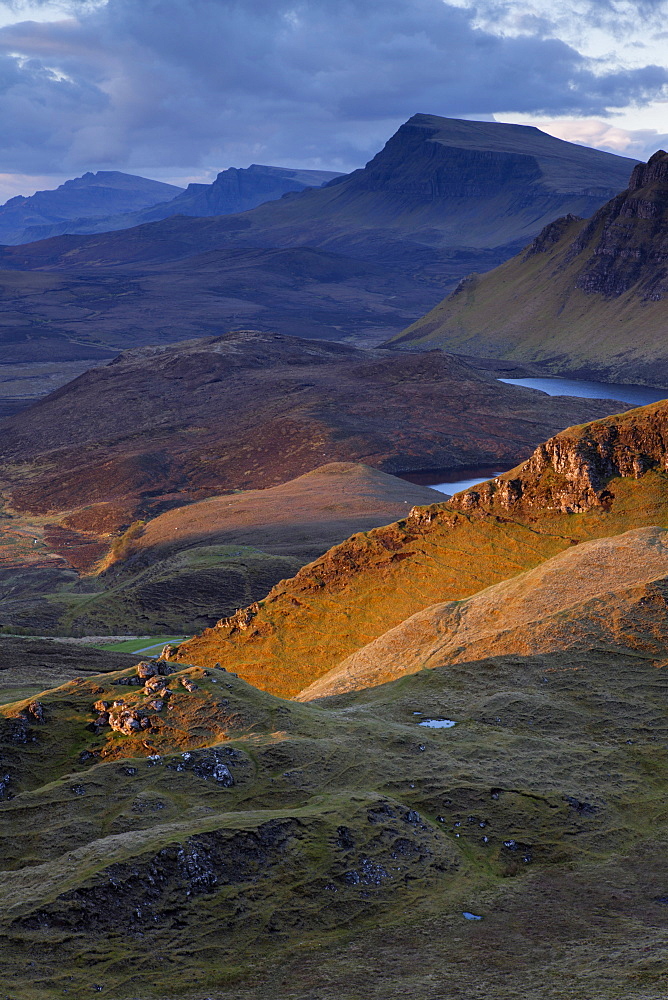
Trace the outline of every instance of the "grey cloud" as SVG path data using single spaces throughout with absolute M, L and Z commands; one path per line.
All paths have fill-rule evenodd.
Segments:
M 368 158 L 395 127 L 416 111 L 458 116 L 516 112 L 557 115 L 605 115 L 607 109 L 645 102 L 660 94 L 668 82 L 666 68 L 650 66 L 629 70 L 609 69 L 587 59 L 563 41 L 548 35 L 548 22 L 533 15 L 528 5 L 522 35 L 506 36 L 476 26 L 476 10 L 446 5 L 438 0 L 111 0 L 105 4 L 70 2 L 69 9 L 78 16 L 58 22 L 20 23 L 0 30 L 0 127 L 7 139 L 0 171 L 69 172 L 85 169 L 246 165 L 250 162 L 301 162 L 348 169 Z M 601 11 L 615 7 L 601 0 Z

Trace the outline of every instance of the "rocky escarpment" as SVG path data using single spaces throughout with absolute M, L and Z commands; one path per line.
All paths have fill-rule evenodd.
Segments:
M 584 427 L 569 428 L 539 446 L 528 461 L 513 472 L 490 481 L 453 499 L 451 504 L 467 510 L 482 506 L 499 506 L 506 509 L 519 508 L 557 510 L 563 513 L 575 513 L 609 505 L 613 495 L 607 487 L 610 480 L 616 477 L 640 479 L 651 468 L 668 471 L 668 403 L 662 402 L 642 409 L 642 418 L 636 421 L 627 419 L 622 415 Z
M 668 450 L 668 401 L 563 431 L 540 446 L 526 463 L 515 470 L 441 504 L 413 508 L 406 518 L 392 525 L 357 534 L 273 588 L 268 597 L 183 644 L 173 655 L 176 660 L 210 667 L 221 663 L 266 690 L 293 696 L 372 639 L 432 603 L 461 600 L 482 589 L 532 567 L 582 540 L 613 535 L 635 528 L 668 522 L 665 486 Z
M 596 294 L 608 297 L 619 297 L 637 284 L 636 294 L 643 300 L 658 301 L 668 295 L 668 153 L 659 149 L 646 164 L 639 164 L 632 173 L 628 189 L 598 211 L 584 227 L 572 245 L 571 256 L 592 252 L 575 285 L 588 294 Z

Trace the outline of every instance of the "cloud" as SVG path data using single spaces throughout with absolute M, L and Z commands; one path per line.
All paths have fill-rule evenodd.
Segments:
M 609 151 L 621 155 L 646 161 L 657 149 L 668 149 L 668 133 L 662 133 L 654 129 L 627 130 L 598 120 L 564 120 L 566 121 L 535 122 L 537 126 L 548 133 L 564 140 Z
M 115 0 L 83 2 L 60 0 L 54 5 L 68 11 L 60 20 L 24 21 L 0 28 L 0 128 L 5 141 L 0 171 L 62 174 L 102 168 L 128 169 L 218 167 L 259 162 L 300 163 L 350 169 L 371 156 L 398 124 L 417 111 L 463 117 L 509 113 L 594 117 L 658 97 L 668 85 L 668 70 L 651 65 L 626 68 L 586 58 L 573 46 L 550 34 L 552 22 L 527 2 L 516 31 L 509 33 L 480 26 L 479 10 L 433 0 Z M 657 3 L 616 4 L 602 0 L 590 6 L 609 18 L 617 7 L 655 10 Z

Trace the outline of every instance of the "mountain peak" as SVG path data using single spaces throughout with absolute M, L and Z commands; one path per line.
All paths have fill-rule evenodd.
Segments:
M 632 191 L 654 184 L 663 185 L 668 185 L 668 154 L 665 150 L 660 149 L 651 156 L 647 162 L 638 164 L 634 169 L 631 175 L 629 186 L 629 190 Z

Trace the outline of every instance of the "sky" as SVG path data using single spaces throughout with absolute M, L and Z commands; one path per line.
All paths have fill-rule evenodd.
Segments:
M 454 117 L 534 124 L 561 138 L 643 159 L 668 143 L 668 0 L 305 0 L 0 0 L 0 200 L 54 186 L 88 170 L 121 170 L 179 184 L 212 180 L 221 169 L 258 163 L 349 171 L 366 163 L 402 123 L 416 112 Z

